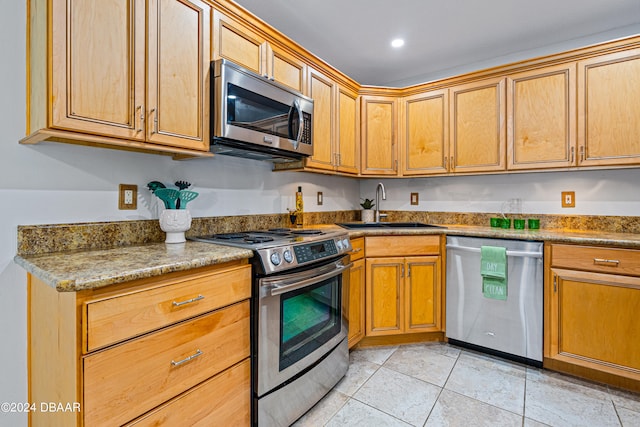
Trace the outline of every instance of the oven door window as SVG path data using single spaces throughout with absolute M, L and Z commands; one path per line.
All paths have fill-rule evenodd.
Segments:
M 293 114 L 293 110 L 292 106 L 283 104 L 230 83 L 228 83 L 227 90 L 227 122 L 228 124 L 278 136 L 284 138 L 295 139 L 293 133 L 299 126 L 299 119 L 297 115 Z
M 340 275 L 310 286 L 281 295 L 281 320 L 279 369 L 282 371 L 320 347 L 341 331 L 341 288 L 342 276 Z

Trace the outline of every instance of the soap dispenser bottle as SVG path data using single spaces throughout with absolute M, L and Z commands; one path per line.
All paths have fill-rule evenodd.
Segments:
M 303 215 L 303 195 L 301 187 L 299 185 L 296 194 L 295 204 L 296 208 L 296 227 L 301 228 L 302 228 L 304 224 Z

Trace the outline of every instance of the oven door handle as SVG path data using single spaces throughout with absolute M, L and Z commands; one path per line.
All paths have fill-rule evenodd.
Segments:
M 336 268 L 326 273 L 301 280 L 299 279 L 291 279 L 275 280 L 269 283 L 271 290 L 270 292 L 271 296 L 281 295 L 281 294 L 306 287 L 312 284 L 321 282 L 324 280 L 340 275 L 346 270 L 352 267 L 352 263 L 345 265 L 340 261 L 335 263 Z

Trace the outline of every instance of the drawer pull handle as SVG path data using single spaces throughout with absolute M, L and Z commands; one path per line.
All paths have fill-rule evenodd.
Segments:
M 363 250 L 361 249 L 363 248 L 354 248 L 352 251 L 353 253 L 357 253 Z
M 618 260 L 602 259 L 598 258 L 594 258 L 594 264 L 612 264 L 617 267 L 619 265 L 620 261 Z
M 199 349 L 197 349 L 195 354 L 194 354 L 176 362 L 177 361 L 172 360 L 171 363 L 172 366 L 176 367 L 188 362 L 202 355 L 204 353 Z
M 196 297 L 180 302 L 173 301 L 172 304 L 174 307 L 178 307 L 195 302 L 199 301 L 205 298 L 203 295 L 198 295 L 198 297 Z

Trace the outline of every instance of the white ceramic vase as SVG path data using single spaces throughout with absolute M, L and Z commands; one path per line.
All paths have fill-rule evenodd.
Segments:
M 186 241 L 185 236 L 185 232 L 190 229 L 192 220 L 189 210 L 185 209 L 165 209 L 160 215 L 159 221 L 161 230 L 167 233 L 165 243 L 183 243 Z
M 370 209 L 362 209 L 361 212 L 361 220 L 364 222 L 374 222 L 374 210 Z

